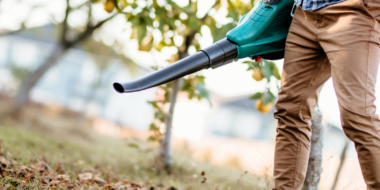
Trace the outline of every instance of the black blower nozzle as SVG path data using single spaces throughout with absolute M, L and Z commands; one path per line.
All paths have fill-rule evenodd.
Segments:
M 227 39 L 224 39 L 217 42 L 209 47 L 205 49 L 200 51 L 193 55 L 185 58 L 167 67 L 154 72 L 137 80 L 126 83 L 113 83 L 114 89 L 120 93 L 126 93 L 140 91 L 154 87 L 174 80 L 201 70 L 210 68 L 214 68 L 230 63 L 238 57 L 237 48 L 235 44 Z

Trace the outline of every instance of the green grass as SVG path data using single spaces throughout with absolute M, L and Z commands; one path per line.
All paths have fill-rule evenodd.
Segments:
M 88 172 L 92 173 L 109 182 L 124 180 L 135 182 L 141 184 L 149 189 L 153 186 L 155 190 L 160 189 L 167 189 L 171 186 L 181 190 L 200 189 L 216 189 L 220 190 L 227 189 L 268 189 L 257 185 L 267 183 L 253 174 L 248 174 L 241 170 L 224 167 L 218 167 L 206 162 L 194 161 L 186 150 L 174 150 L 174 158 L 170 173 L 160 169 L 157 160 L 157 145 L 136 139 L 119 139 L 99 135 L 88 129 L 77 127 L 56 127 L 33 124 L 23 125 L 11 124 L 7 126 L 0 126 L 1 152 L 6 159 L 18 162 L 14 167 L 16 169 L 23 165 L 30 166 L 39 161 L 44 161 L 50 166 L 52 171 L 56 172 L 67 173 L 74 182 L 77 178 L 77 174 Z M 0 180 L 1 184 L 11 183 L 5 178 Z M 36 184 L 28 184 L 31 190 L 37 188 Z M 201 176 L 202 170 L 206 173 L 205 178 Z

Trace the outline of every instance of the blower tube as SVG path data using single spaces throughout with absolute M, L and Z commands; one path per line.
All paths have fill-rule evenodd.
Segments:
M 229 63 L 237 59 L 238 55 L 237 49 L 236 45 L 232 42 L 225 38 L 215 43 L 209 47 L 205 49 L 200 51 L 193 55 L 185 58 L 165 68 L 161 69 L 146 76 L 131 82 L 125 83 L 114 83 L 113 86 L 116 91 L 120 93 L 127 93 L 145 90 L 174 80 L 196 72 L 205 69 L 212 68 L 216 68 Z

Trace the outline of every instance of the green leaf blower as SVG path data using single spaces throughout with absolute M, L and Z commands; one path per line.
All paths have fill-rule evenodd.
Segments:
M 123 93 L 136 92 L 157 86 L 196 72 L 205 69 L 212 68 L 216 68 L 241 58 L 260 56 L 267 59 L 280 59 L 284 57 L 285 42 L 292 19 L 292 14 L 294 6 L 294 0 L 272 0 L 268 3 L 261 1 L 256 4 L 253 9 L 240 20 L 238 26 L 228 33 L 226 38 L 217 42 L 209 47 L 200 51 L 193 55 L 183 59 L 167 67 L 134 81 L 126 83 L 114 83 L 113 85 L 116 91 Z

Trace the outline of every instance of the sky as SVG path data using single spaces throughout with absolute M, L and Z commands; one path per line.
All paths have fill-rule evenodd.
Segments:
M 51 21 L 56 22 L 62 21 L 64 12 L 65 0 L 25 0 L 21 1 L 7 0 L 2 0 L 0 6 L 0 29 L 17 30 L 20 26 L 20 22 L 27 18 L 26 27 L 36 27 L 44 25 Z M 251 77 L 252 71 L 246 72 L 246 66 L 239 61 L 219 68 L 207 70 L 200 72 L 206 76 L 206 87 L 213 92 L 223 97 L 232 97 L 248 95 L 265 89 L 266 83 L 254 81 Z M 137 49 L 137 44 L 136 40 L 130 40 L 131 31 L 123 16 L 121 15 L 110 22 L 109 22 L 100 30 L 93 35 L 95 39 L 103 42 L 108 45 L 112 45 L 116 41 L 125 44 L 123 52 L 134 59 L 140 64 L 146 67 L 154 65 L 167 65 L 166 61 L 172 54 L 176 53 L 176 48 L 166 48 L 161 52 L 154 51 L 150 52 L 139 52 Z M 324 120 L 339 127 L 340 124 L 339 108 L 331 80 L 329 80 L 325 85 L 320 95 L 320 99 L 319 106 L 324 115 Z M 69 17 L 69 25 L 76 26 L 83 24 L 86 20 L 86 15 L 84 11 L 77 11 Z M 212 38 L 208 27 L 201 27 L 202 36 L 198 36 L 202 48 L 205 48 L 212 44 Z M 111 15 L 104 11 L 102 4 L 93 5 L 94 16 L 99 20 L 106 18 Z M 199 9 L 199 18 L 213 5 L 214 0 L 209 0 L 205 1 L 199 1 L 198 7 Z M 227 11 L 222 8 L 217 12 L 213 12 L 214 16 L 219 23 L 225 23 L 230 21 L 226 17 Z M 189 0 L 174 0 L 181 6 L 186 6 Z M 84 0 L 72 0 L 70 5 L 75 6 L 81 4 Z M 377 93 L 377 97 L 380 97 L 380 83 L 378 82 L 376 87 Z M 281 71 L 283 59 L 275 62 Z M 277 92 L 276 84 L 272 82 L 271 86 L 272 92 Z M 32 10 L 30 5 L 40 5 L 44 5 L 44 7 L 38 7 Z M 379 99 L 375 105 L 380 105 Z M 189 53 L 195 53 L 194 51 Z

